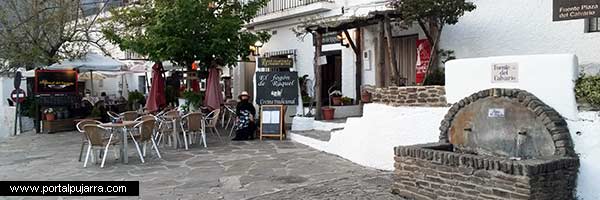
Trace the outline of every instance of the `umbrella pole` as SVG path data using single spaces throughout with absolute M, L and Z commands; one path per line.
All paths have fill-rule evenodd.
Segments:
M 144 80 L 146 88 L 146 92 L 143 93 L 149 93 L 150 89 L 148 81 L 148 75 L 147 71 L 143 73 L 145 73 L 145 82 Z
M 91 94 L 89 95 L 94 96 L 95 96 L 93 92 L 94 87 L 93 80 L 93 70 L 90 70 L 90 74 L 91 86 Z

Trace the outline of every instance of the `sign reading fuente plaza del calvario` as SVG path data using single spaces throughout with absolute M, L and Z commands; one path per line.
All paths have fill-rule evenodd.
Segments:
M 571 20 L 578 19 L 583 19 L 587 18 L 600 17 L 600 0 L 553 0 L 553 21 Z

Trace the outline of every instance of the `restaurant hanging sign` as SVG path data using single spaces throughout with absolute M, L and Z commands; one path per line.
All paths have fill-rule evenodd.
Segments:
M 558 21 L 580 19 L 591 18 L 596 17 L 600 17 L 600 0 L 553 0 L 553 21 Z
M 261 68 L 292 68 L 293 66 L 293 59 L 291 58 L 258 58 L 258 67 Z
M 430 60 L 431 52 L 431 46 L 427 39 L 420 39 L 418 40 L 417 41 L 417 52 L 416 73 L 416 82 L 417 84 L 425 82 L 424 81 L 425 77 Z
M 256 88 L 257 92 L 256 97 L 256 103 L 260 105 L 298 105 L 298 77 L 297 72 L 256 72 Z
M 35 70 L 35 92 L 38 94 L 58 94 L 77 93 L 77 72 L 73 70 Z

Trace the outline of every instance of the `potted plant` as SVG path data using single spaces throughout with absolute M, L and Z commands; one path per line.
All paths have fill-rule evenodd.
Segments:
M 51 121 L 55 120 L 55 110 L 52 108 L 48 108 L 44 110 L 43 113 L 45 117 L 45 118 L 47 121 Z
M 200 107 L 203 97 L 203 96 L 200 92 L 196 92 L 189 90 L 185 90 L 187 91 L 184 91 L 182 96 L 186 101 L 183 108 L 184 108 L 189 111 L 198 111 L 198 110 Z
M 335 90 L 331 92 L 330 95 L 331 104 L 334 106 L 340 106 L 342 103 L 341 99 L 342 97 L 342 92 L 338 90 Z
M 335 108 L 329 107 L 323 107 L 322 110 L 323 120 L 333 120 L 334 118 Z
M 145 99 L 144 95 L 140 92 L 136 91 L 131 91 L 133 92 L 129 92 L 127 101 L 128 105 L 128 107 L 132 110 L 137 110 L 139 106 L 144 100 Z
M 345 96 L 344 95 L 341 99 L 342 105 L 352 105 L 353 103 L 353 99 L 349 97 Z
M 366 90 L 363 90 L 361 93 L 361 102 L 366 103 L 370 103 L 371 101 L 371 97 L 372 97 L 371 93 Z

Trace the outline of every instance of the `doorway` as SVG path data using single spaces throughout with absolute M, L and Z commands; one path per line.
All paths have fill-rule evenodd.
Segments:
M 341 92 L 342 86 L 342 60 L 341 49 L 336 51 L 331 51 L 323 52 L 323 55 L 326 56 L 327 64 L 321 66 L 322 68 L 321 72 L 322 84 L 322 88 L 321 92 L 322 97 L 322 101 L 324 105 L 329 105 L 329 90 L 333 91 L 334 90 L 340 90 Z
M 417 52 L 417 48 L 416 44 L 418 39 L 418 35 L 411 35 L 398 37 L 393 38 L 393 51 L 396 55 L 397 66 L 399 70 L 400 78 L 400 83 L 409 86 L 416 85 L 416 72 Z

